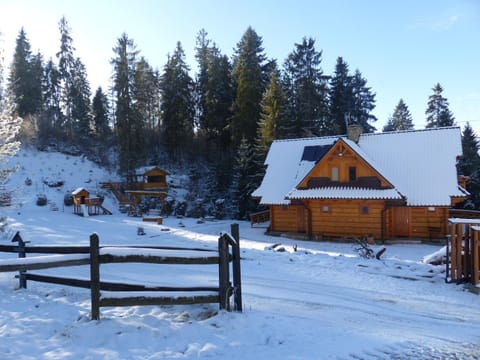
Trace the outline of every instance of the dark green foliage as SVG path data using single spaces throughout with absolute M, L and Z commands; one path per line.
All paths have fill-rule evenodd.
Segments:
M 232 115 L 231 108 L 234 99 L 233 92 L 233 87 L 231 75 L 231 66 L 228 57 L 221 54 L 215 44 L 210 45 L 210 41 L 206 38 L 207 34 L 204 30 L 201 30 L 197 38 L 196 58 L 198 62 L 199 68 L 196 81 L 195 92 L 197 116 L 198 135 L 205 140 L 207 159 L 219 151 L 225 153 L 229 151 L 231 141 L 228 129 L 229 121 Z
M 287 102 L 277 72 L 273 72 L 269 83 L 263 95 L 261 106 L 262 109 L 260 119 L 258 123 L 258 133 L 256 143 L 256 151 L 261 157 L 264 160 L 273 140 L 281 138 L 283 128 L 282 126 L 286 121 Z
M 328 104 L 327 81 L 320 66 L 322 52 L 317 52 L 315 48 L 315 41 L 311 38 L 303 38 L 302 43 L 295 45 L 295 49 L 288 56 L 284 64 L 284 82 L 287 90 L 286 94 L 288 98 L 289 106 L 289 116 L 291 117 L 294 127 L 288 137 L 299 137 L 325 134 L 328 115 Z
M 429 96 L 427 108 L 425 113 L 427 116 L 427 123 L 426 128 L 432 128 L 450 126 L 454 125 L 454 117 L 449 108 L 448 100 L 442 96 L 443 89 L 438 82 L 432 89 L 434 93 L 430 96 Z
M 386 132 L 391 131 L 395 131 L 412 130 L 414 127 L 413 120 L 408 107 L 402 99 L 400 99 L 399 102 L 395 108 L 393 115 L 389 118 L 388 123 L 384 126 L 383 131 Z
M 371 113 L 375 107 L 375 93 L 372 93 L 371 88 L 367 86 L 367 80 L 362 75 L 358 69 L 357 69 L 352 79 L 352 88 L 354 100 L 354 104 L 351 113 L 350 123 L 361 125 L 364 132 L 372 132 L 376 130 L 376 128 L 370 124 L 378 119 Z
M 193 98 L 193 82 L 189 74 L 189 69 L 185 61 L 185 54 L 179 41 L 175 50 L 172 56 L 169 56 L 167 63 L 164 67 L 163 73 L 160 80 L 160 91 L 162 98 L 161 110 L 163 143 L 165 144 L 167 150 L 172 157 L 178 157 L 185 154 L 185 150 L 189 150 L 193 137 L 194 105 Z
M 40 140 L 46 140 L 50 134 L 55 133 L 56 129 L 60 129 L 63 116 L 61 111 L 60 74 L 56 66 L 50 58 L 45 67 L 42 84 L 43 100 L 43 110 L 39 122 L 39 136 Z
M 110 134 L 109 119 L 109 114 L 110 110 L 107 96 L 103 92 L 102 88 L 100 86 L 96 91 L 92 103 L 93 127 L 93 132 L 96 137 L 101 139 L 106 137 Z
M 326 133 L 330 135 L 337 135 L 346 134 L 347 130 L 347 126 L 352 124 L 361 125 L 364 132 L 372 132 L 376 129 L 369 123 L 378 119 L 370 113 L 375 107 L 375 94 L 372 93 L 370 88 L 366 86 L 367 81 L 362 76 L 359 70 L 356 70 L 353 76 L 349 74 L 348 65 L 340 56 L 336 64 L 335 71 L 330 80 L 330 87 L 329 91 L 330 97 L 330 123 L 327 124 Z
M 256 202 L 252 199 L 251 194 L 256 188 L 252 181 L 252 177 L 255 175 L 254 152 L 247 139 L 243 138 L 240 143 L 235 160 L 234 172 L 232 186 L 232 190 L 234 194 L 234 202 L 238 211 L 236 217 L 239 219 L 246 219 L 249 213 L 256 209 Z
M 231 127 L 233 143 L 236 148 L 239 144 L 241 139 L 245 138 L 248 142 L 252 143 L 256 137 L 257 127 L 257 121 L 260 116 L 262 95 L 268 80 L 268 73 L 271 69 L 271 64 L 267 63 L 262 44 L 262 38 L 249 26 L 238 44 L 234 54 L 233 69 L 232 73 L 234 81 L 236 94 L 233 106 L 233 113 Z
M 333 134 L 346 134 L 346 117 L 351 116 L 354 106 L 354 98 L 352 82 L 353 80 L 349 72 L 348 64 L 344 62 L 342 57 L 338 57 L 334 73 L 330 80 L 329 96 L 330 98 L 330 119 L 331 123 L 329 127 L 328 133 Z
M 134 78 L 134 90 L 133 94 L 134 98 L 134 104 L 135 112 L 139 115 L 143 122 L 145 132 L 144 136 L 146 148 L 154 149 L 158 145 L 160 121 L 160 103 L 159 76 L 158 72 L 153 70 L 145 58 L 141 57 L 137 63 Z
M 467 123 L 463 131 L 462 138 L 462 146 L 463 156 L 457 164 L 458 173 L 465 176 L 468 176 L 470 179 L 467 184 L 467 191 L 469 191 L 470 195 L 469 199 L 462 203 L 460 206 L 467 209 L 473 209 L 480 210 L 480 159 L 479 150 L 480 148 L 478 140 L 474 132 L 469 123 Z
M 31 53 L 30 44 L 22 27 L 16 40 L 16 44 L 14 56 L 10 72 L 9 81 L 9 88 L 15 98 L 16 106 L 16 110 L 19 116 L 23 117 L 37 113 L 41 110 L 42 98 L 41 84 L 43 68 L 42 67 L 42 58 L 40 54 L 33 56 Z
M 92 118 L 91 117 L 90 99 L 91 93 L 90 86 L 87 79 L 86 68 L 78 57 L 73 64 L 72 75 L 72 82 L 69 97 L 71 104 L 71 122 L 73 130 L 73 139 L 71 140 L 84 142 L 86 138 L 90 135 Z
M 143 163 L 144 150 L 143 145 L 143 125 L 140 117 L 133 104 L 134 98 L 134 81 L 137 51 L 133 40 L 128 38 L 127 34 L 123 33 L 121 37 L 117 40 L 117 46 L 114 48 L 115 56 L 111 61 L 114 68 L 113 81 L 113 87 L 115 99 L 115 122 L 119 146 L 119 171 L 121 175 L 128 176 L 134 174 L 136 168 Z

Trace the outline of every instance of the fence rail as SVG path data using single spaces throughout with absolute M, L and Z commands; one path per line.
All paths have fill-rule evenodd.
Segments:
M 91 299 L 91 318 L 97 321 L 100 317 L 100 308 L 108 306 L 163 305 L 210 303 L 218 303 L 220 309 L 231 310 L 230 299 L 233 295 L 234 310 L 242 312 L 239 235 L 238 224 L 231 224 L 231 234 L 225 233 L 218 238 L 218 250 L 191 248 L 152 246 L 108 246 L 100 247 L 98 235 L 93 233 L 90 237 L 90 246 L 28 246 L 17 232 L 13 240 L 19 245 L 0 245 L 0 251 L 18 253 L 19 259 L 0 260 L 0 272 L 8 272 L 19 271 L 19 288 L 26 288 L 28 280 L 90 289 Z M 183 264 L 218 265 L 218 287 L 195 286 L 191 287 L 152 286 L 100 281 L 100 265 L 111 263 L 129 263 L 131 262 L 157 264 Z M 79 265 L 90 265 L 90 279 L 80 279 L 34 274 L 26 271 Z M 46 256 L 37 256 L 26 258 L 26 253 L 57 254 Z M 233 270 L 230 277 L 230 266 Z

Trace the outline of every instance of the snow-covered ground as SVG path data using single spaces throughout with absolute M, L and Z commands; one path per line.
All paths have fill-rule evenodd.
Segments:
M 444 266 L 437 267 L 422 263 L 422 257 L 437 251 L 441 246 L 418 244 L 386 245 L 387 249 L 381 260 L 359 258 L 353 244 L 302 241 L 266 236 L 263 228 L 251 228 L 248 222 L 239 222 L 240 228 L 242 263 L 243 313 L 218 311 L 218 304 L 101 308 L 101 321 L 90 321 L 90 292 L 85 289 L 29 282 L 27 289 L 19 290 L 15 273 L 0 273 L 0 359 L 191 359 L 195 358 L 236 359 L 475 359 L 480 357 L 480 298 L 465 289 L 462 285 L 445 284 Z M 104 204 L 113 214 L 85 218 L 74 215 L 71 207 L 63 206 L 63 196 L 67 189 L 83 187 L 95 192 L 100 181 L 111 179 L 115 176 L 81 158 L 54 153 L 41 153 L 22 150 L 14 159 L 21 166 L 6 185 L 15 191 L 17 204 L 0 210 L 8 217 L 8 233 L 0 240 L 0 244 L 9 244 L 8 236 L 17 230 L 32 244 L 88 244 L 89 235 L 94 231 L 99 234 L 101 244 L 148 244 L 202 247 L 215 249 L 219 233 L 229 230 L 232 220 L 199 222 L 195 219 L 166 218 L 163 225 L 148 223 L 119 213 L 114 198 L 107 196 Z M 216 285 L 216 266 L 127 264 L 110 264 L 101 267 L 101 280 L 162 285 Z M 88 278 L 88 265 L 41 271 L 37 273 Z M 62 179 L 65 183 L 61 188 L 48 188 L 41 179 Z M 51 204 L 41 207 L 34 204 L 38 193 L 46 194 Z M 0 253 L 0 259 L 16 258 L 15 254 Z M 279 242 L 284 251 L 274 251 L 271 246 Z M 144 227 L 145 235 L 137 235 L 138 226 Z M 32 181 L 31 186 L 24 183 L 28 176 Z

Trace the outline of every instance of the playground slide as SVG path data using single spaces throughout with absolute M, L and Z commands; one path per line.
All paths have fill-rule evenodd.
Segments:
M 80 205 L 82 210 L 83 214 L 84 217 L 88 217 L 89 215 L 87 206 L 84 204 L 82 204 Z

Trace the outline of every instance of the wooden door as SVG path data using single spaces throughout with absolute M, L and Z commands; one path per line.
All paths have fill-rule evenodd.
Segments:
M 409 237 L 410 233 L 409 228 L 409 218 L 410 212 L 408 207 L 393 207 L 393 237 Z
M 297 209 L 297 232 L 301 233 L 305 233 L 305 208 L 302 206 L 298 206 Z

